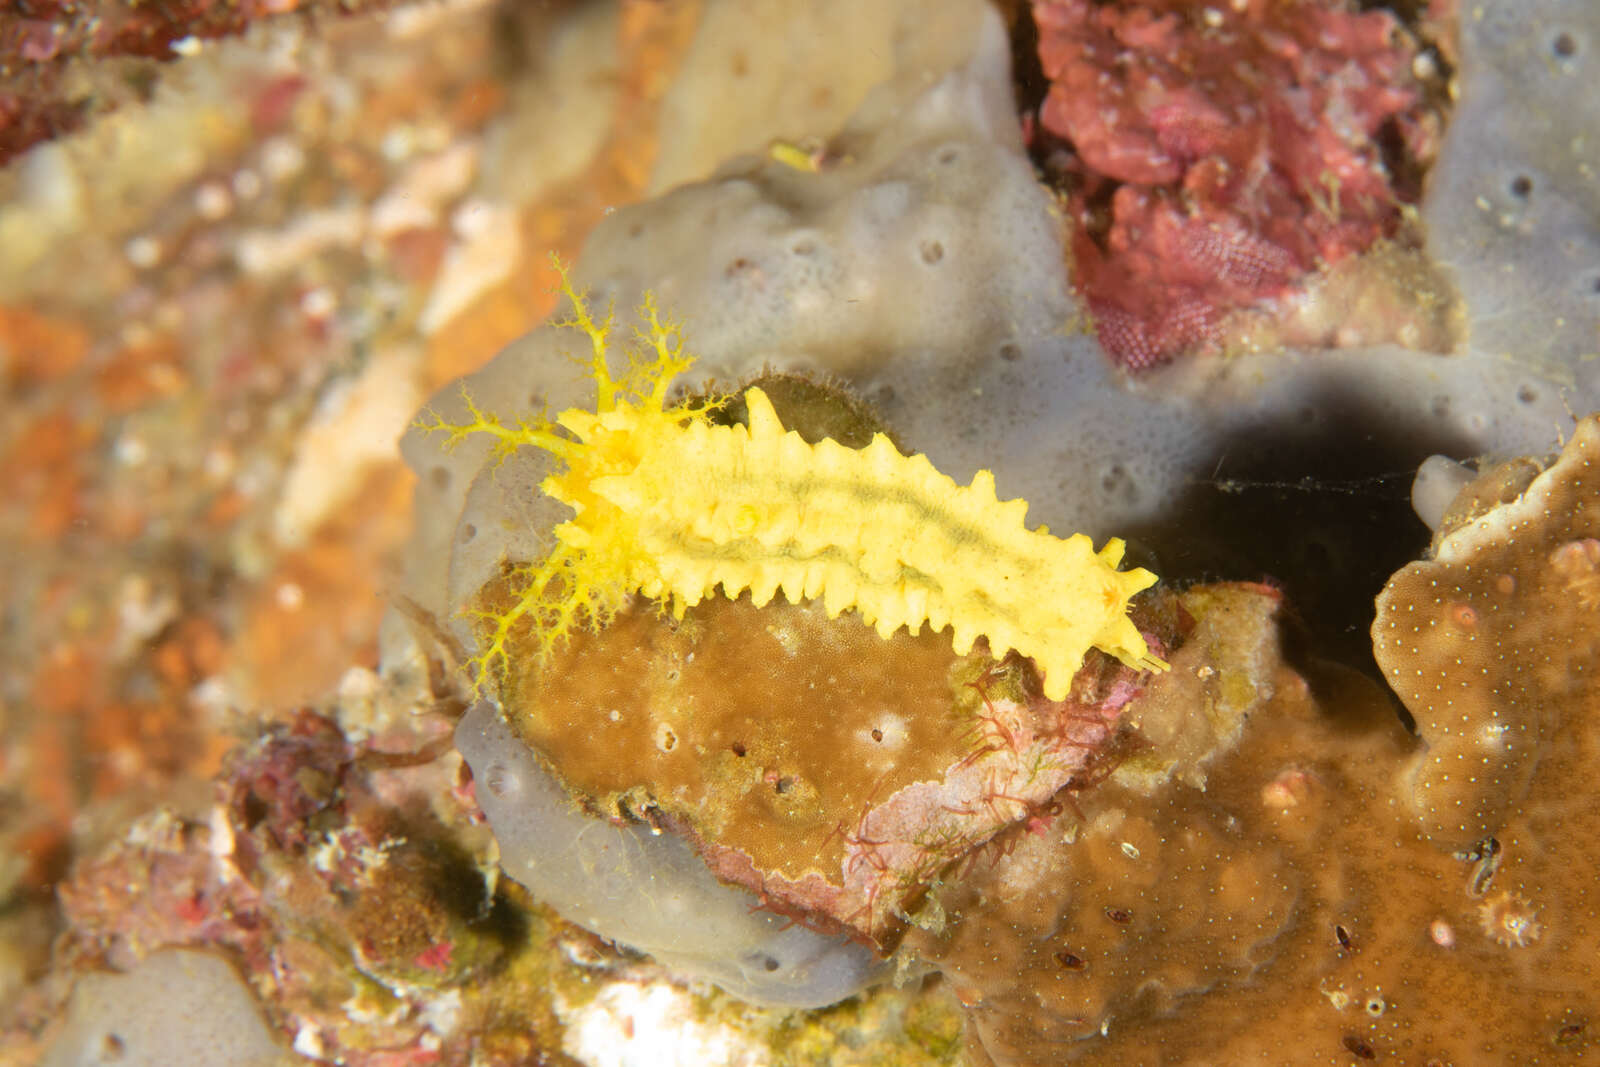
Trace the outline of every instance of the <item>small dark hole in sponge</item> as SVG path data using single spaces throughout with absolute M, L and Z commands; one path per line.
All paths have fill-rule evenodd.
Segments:
M 1578 45 L 1576 39 L 1569 33 L 1564 31 L 1557 34 L 1552 40 L 1551 47 L 1553 54 L 1558 57 L 1564 59 L 1572 58 L 1578 52 Z
M 1527 199 L 1533 191 L 1533 183 L 1531 178 L 1526 175 L 1518 175 L 1510 181 L 1509 190 L 1513 196 L 1519 199 Z

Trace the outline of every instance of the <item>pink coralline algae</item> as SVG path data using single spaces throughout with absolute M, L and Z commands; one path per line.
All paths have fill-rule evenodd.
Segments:
M 450 790 L 455 765 L 428 748 L 392 754 L 348 738 L 333 720 L 307 710 L 269 727 L 262 736 L 234 753 L 218 781 L 208 817 L 192 819 L 164 809 L 145 815 L 98 853 L 80 862 L 58 890 L 67 931 L 58 944 L 58 971 L 0 1021 L 0 1046 L 51 1039 L 61 1015 L 59 1003 L 73 974 L 112 968 L 126 971 L 162 948 L 188 947 L 218 952 L 235 965 L 266 1006 L 268 1018 L 284 1040 L 329 1061 L 369 1067 L 445 1064 L 535 1062 L 550 1023 L 543 988 L 542 920 L 483 879 L 481 863 Z M 455 1007 L 450 1013 L 429 1009 L 443 996 Z
M 1043 135 L 1068 141 L 1070 205 L 1077 224 L 1073 245 L 1076 277 L 1105 348 L 1119 364 L 1138 371 L 1189 353 L 1222 348 L 1230 312 L 1267 307 L 1292 295 L 1314 272 L 1395 233 L 1412 183 L 1392 170 L 1385 151 L 1416 164 L 1431 154 L 1435 127 L 1413 69 L 1419 46 L 1386 11 L 1354 12 L 1337 0 L 1248 0 L 1205 7 L 1167 0 L 1099 4 L 1086 0 L 1038 0 L 1034 6 L 1043 71 L 1052 83 L 1039 115 Z

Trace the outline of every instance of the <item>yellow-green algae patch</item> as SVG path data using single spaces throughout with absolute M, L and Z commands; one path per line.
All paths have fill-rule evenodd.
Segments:
M 880 988 L 821 1011 L 789 1014 L 773 1031 L 771 1043 L 775 1064 L 785 1067 L 914 1067 L 964 1063 L 962 1018 L 958 1004 L 938 982 L 928 982 L 919 989 Z

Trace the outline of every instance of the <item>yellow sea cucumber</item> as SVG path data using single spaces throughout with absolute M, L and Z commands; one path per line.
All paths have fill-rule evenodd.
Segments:
M 964 655 L 981 635 L 997 657 L 1012 649 L 1032 658 L 1043 673 L 1046 698 L 1063 699 L 1088 647 L 1096 647 L 1138 669 L 1165 670 L 1127 615 L 1129 597 L 1157 581 L 1146 569 L 1118 570 L 1125 544 L 1112 538 L 1098 553 L 1082 533 L 1063 539 L 1025 527 L 1026 501 L 997 501 L 992 473 L 982 469 L 966 487 L 939 473 L 923 455 L 905 456 L 881 433 L 859 450 L 826 439 L 812 445 L 784 427 L 763 390 L 747 388 L 748 426 L 713 425 L 708 404 L 667 403 L 669 383 L 690 365 L 678 327 L 663 320 L 647 295 L 626 373 L 614 378 L 608 358 L 614 316 L 597 321 L 562 270 L 560 286 L 575 308 L 570 324 L 589 338 L 597 405 L 509 426 L 483 411 L 464 393 L 472 421 L 451 424 L 430 411 L 419 425 L 448 434 L 447 447 L 472 434 L 492 435 L 500 456 L 526 446 L 548 451 L 565 465 L 542 482 L 541 491 L 572 508 L 574 517 L 554 528 L 554 547 L 542 561 L 517 568 L 513 605 L 506 611 L 478 612 L 487 632 L 476 663 L 480 681 L 508 663 L 507 642 L 517 625 L 530 622 L 542 657 L 578 626 L 600 627 L 636 593 L 665 600 L 677 617 L 720 587 L 732 599 L 747 590 L 759 608 L 781 590 L 790 601 L 820 597 L 830 618 L 852 608 L 886 637 L 900 627 L 951 627 L 955 651 Z

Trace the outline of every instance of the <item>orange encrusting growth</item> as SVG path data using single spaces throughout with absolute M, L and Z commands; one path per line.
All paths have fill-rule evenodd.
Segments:
M 607 358 L 612 316 L 596 322 L 563 273 L 562 287 L 575 309 L 571 324 L 590 338 L 597 410 L 568 409 L 555 418 L 506 426 L 467 399 L 473 422 L 452 425 L 435 416 L 423 426 L 450 433 L 452 442 L 478 432 L 496 436 L 501 454 L 529 445 L 564 459 L 566 467 L 545 479 L 540 489 L 573 509 L 574 517 L 554 529 L 555 547 L 543 561 L 519 568 L 511 608 L 482 614 L 488 632 L 476 664 L 482 673 L 504 667 L 509 635 L 526 619 L 533 624 L 543 656 L 577 626 L 603 626 L 634 592 L 668 601 L 676 617 L 720 588 L 731 599 L 748 590 L 759 607 L 780 590 L 793 602 L 820 597 L 830 617 L 853 608 L 885 638 L 899 628 L 952 628 L 955 652 L 964 655 L 981 635 L 997 657 L 1014 648 L 1042 668 L 1046 697 L 1061 700 L 1091 645 L 1138 669 L 1165 670 L 1127 615 L 1128 599 L 1157 580 L 1145 569 L 1118 571 L 1124 545 L 1113 538 L 1097 553 L 1085 534 L 1063 539 L 1025 527 L 1026 501 L 998 501 L 991 472 L 980 470 L 970 486 L 959 486 L 922 456 L 905 456 L 881 433 L 860 450 L 827 439 L 813 445 L 784 428 L 764 392 L 752 387 L 745 392 L 749 426 L 718 426 L 707 418 L 712 405 L 666 404 L 668 386 L 690 363 L 677 328 L 662 321 L 652 299 L 642 307 L 641 353 L 629 347 L 629 370 L 614 379 Z

